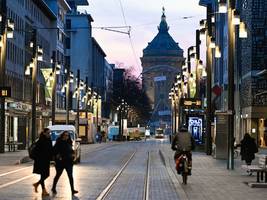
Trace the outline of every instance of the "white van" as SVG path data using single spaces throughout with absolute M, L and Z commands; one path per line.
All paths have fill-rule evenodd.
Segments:
M 51 132 L 51 138 L 53 146 L 55 145 L 56 141 L 60 134 L 64 131 L 68 131 L 73 142 L 73 149 L 75 154 L 74 158 L 74 162 L 77 163 L 79 163 L 81 159 L 81 148 L 80 143 L 81 139 L 79 138 L 78 137 L 76 131 L 75 126 L 71 125 L 54 125 L 46 127 L 49 128 Z

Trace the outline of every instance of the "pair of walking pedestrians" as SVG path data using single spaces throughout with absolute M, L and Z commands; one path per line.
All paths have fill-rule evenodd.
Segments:
M 35 192 L 38 192 L 38 186 L 41 185 L 42 189 L 42 196 L 50 196 L 45 187 L 45 180 L 49 177 L 50 173 L 50 162 L 54 156 L 55 162 L 56 175 L 54 178 L 52 189 L 53 194 L 57 194 L 56 187 L 58 181 L 64 169 L 66 170 L 69 180 L 71 188 L 72 194 L 73 195 L 79 192 L 74 189 L 73 172 L 73 156 L 72 141 L 68 132 L 64 131 L 59 137 L 56 142 L 55 146 L 53 148 L 50 134 L 50 130 L 46 127 L 40 135 L 38 140 L 35 144 L 35 146 L 32 150 L 33 152 L 31 153 L 34 161 L 33 173 L 40 174 L 40 180 L 33 185 Z

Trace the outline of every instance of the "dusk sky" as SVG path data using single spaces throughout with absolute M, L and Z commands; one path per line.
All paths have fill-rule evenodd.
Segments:
M 107 60 L 111 63 L 123 63 L 125 67 L 134 66 L 136 76 L 142 71 L 140 59 L 142 56 L 142 51 L 158 32 L 157 27 L 160 23 L 162 12 L 162 8 L 164 5 L 168 24 L 170 28 L 169 32 L 174 39 L 184 51 L 184 56 L 186 56 L 186 48 L 195 44 L 195 31 L 199 26 L 199 21 L 205 17 L 205 8 L 198 5 L 199 0 L 121 0 L 126 20 L 126 24 L 131 27 L 131 36 L 136 56 L 134 56 L 128 35 L 96 29 L 93 28 L 93 35 L 99 43 L 107 55 Z M 89 0 L 89 6 L 85 7 L 78 7 L 82 11 L 86 10 L 93 17 L 94 21 L 92 24 L 93 27 L 125 26 L 125 24 L 120 4 L 120 0 Z M 193 17 L 188 19 L 183 19 L 183 17 L 189 17 Z

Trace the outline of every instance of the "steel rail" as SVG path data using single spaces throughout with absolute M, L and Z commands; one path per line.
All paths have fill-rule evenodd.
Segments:
M 97 200 L 102 200 L 106 198 L 109 193 L 116 182 L 122 173 L 125 169 L 136 153 L 138 151 L 136 151 L 132 153 L 130 157 L 125 163 L 122 167 L 113 178 L 106 187 L 99 195 L 96 199 Z

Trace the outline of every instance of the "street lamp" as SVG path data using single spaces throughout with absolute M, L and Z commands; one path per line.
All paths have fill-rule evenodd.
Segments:
M 32 31 L 32 38 L 29 45 L 32 49 L 32 58 L 29 64 L 26 66 L 25 75 L 29 75 L 32 74 L 32 114 L 31 119 L 32 117 L 31 131 L 32 143 L 35 142 L 36 134 L 37 130 L 35 129 L 37 128 L 36 125 L 36 103 L 37 83 L 37 78 L 38 72 L 37 74 L 38 68 L 38 61 L 42 61 L 43 59 L 43 51 L 42 47 L 37 45 L 37 31 L 38 30 L 34 29 Z
M 206 37 L 206 64 L 206 74 L 201 74 L 203 75 L 207 75 L 206 78 L 206 95 L 207 99 L 206 118 L 206 154 L 211 156 L 212 152 L 212 146 L 211 133 L 212 109 L 211 96 L 212 74 L 211 76 L 212 70 L 212 49 L 216 48 L 215 42 L 215 38 L 212 37 L 212 21 L 211 17 L 212 13 L 212 5 L 208 3 L 207 7 L 206 18 L 207 18 Z M 222 0 L 218 3 L 220 3 L 220 11 L 223 12 L 223 9 L 225 4 L 226 3 Z
M 81 84 L 80 75 L 80 71 L 78 68 L 77 72 L 76 83 L 76 88 L 74 93 L 73 94 L 73 98 L 76 98 L 76 104 L 77 102 L 76 109 L 76 122 L 77 134 L 79 137 L 79 119 L 80 111 L 79 113 L 80 109 L 80 92 L 81 86 L 80 82 Z
M 200 61 L 200 46 L 201 42 L 200 37 L 200 30 L 196 30 L 196 48 L 195 46 L 196 52 L 195 50 L 196 54 L 196 58 L 195 56 L 196 62 L 196 92 L 195 97 L 198 98 L 199 98 L 200 94 L 200 81 L 199 70 L 200 68 L 198 67 L 203 67 L 202 61 Z
M 56 101 L 56 91 L 57 79 L 57 75 L 60 74 L 60 69 L 59 65 L 60 66 L 57 62 L 56 57 L 57 57 L 56 55 L 56 51 L 53 51 L 51 60 L 52 62 L 52 72 L 50 76 L 53 82 L 52 89 L 52 115 L 51 113 L 52 117 L 52 125 L 56 124 L 55 123 Z
M 69 66 L 67 66 L 67 68 L 65 70 L 66 83 L 63 86 L 61 90 L 62 93 L 66 92 L 65 93 L 65 99 L 66 105 L 65 103 L 66 111 L 66 123 L 68 126 L 69 122 L 69 103 L 70 95 L 69 97 L 70 93 L 70 84 L 74 82 L 74 77 L 73 72 L 69 71 Z M 73 98 L 75 98 L 75 94 Z

